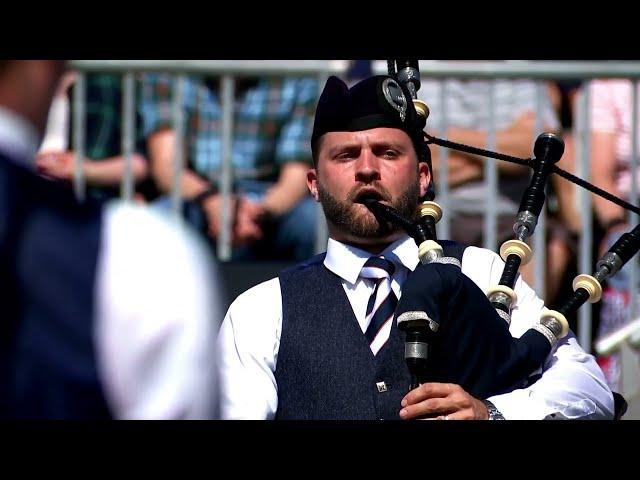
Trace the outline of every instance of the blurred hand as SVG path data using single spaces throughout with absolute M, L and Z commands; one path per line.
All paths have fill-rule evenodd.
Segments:
M 263 232 L 261 225 L 262 220 L 265 218 L 267 213 L 262 204 L 251 201 L 245 198 L 240 198 L 236 212 L 236 216 L 233 234 L 233 246 L 242 246 L 250 244 L 262 238 Z
M 261 204 L 242 198 L 232 196 L 230 200 L 229 211 L 232 215 L 235 211 L 235 221 L 232 217 L 233 232 L 232 230 L 232 246 L 237 247 L 249 244 L 263 237 L 263 233 L 260 223 L 261 219 L 265 216 L 266 212 Z M 209 236 L 214 239 L 220 236 L 222 220 L 222 195 L 212 195 L 204 201 L 202 206 L 207 219 Z
M 39 173 L 52 178 L 72 181 L 74 173 L 74 152 L 66 151 L 68 152 L 44 152 L 37 155 L 36 160 L 36 167 Z

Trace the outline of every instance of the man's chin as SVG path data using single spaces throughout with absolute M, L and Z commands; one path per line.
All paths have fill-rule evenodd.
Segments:
M 365 205 L 360 203 L 353 203 L 352 208 L 351 206 L 350 212 L 354 218 L 366 218 L 370 217 L 375 218 L 372 213 L 370 209 Z
M 351 233 L 356 236 L 361 236 L 361 237 L 378 241 L 386 238 L 395 233 L 395 229 L 393 225 L 389 225 L 381 226 L 374 214 L 365 207 L 366 211 L 361 211 L 356 213 L 351 217 L 350 226 Z
M 379 230 L 380 226 L 378 221 L 374 214 L 364 205 L 354 205 L 354 209 L 352 209 L 351 222 L 354 225 L 358 225 L 361 229 L 365 229 L 368 231 L 374 231 Z
M 376 217 L 364 204 L 358 203 L 351 201 L 343 202 L 339 202 L 325 192 L 321 196 L 322 205 L 327 219 L 332 225 L 334 232 L 342 237 L 348 236 L 351 242 L 364 241 L 377 243 L 391 237 L 397 237 L 396 226 L 388 224 L 381 226 Z

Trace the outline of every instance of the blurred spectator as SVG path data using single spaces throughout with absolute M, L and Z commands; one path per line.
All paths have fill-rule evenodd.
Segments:
M 309 142 L 313 112 L 318 94 L 318 85 L 315 79 L 305 78 L 236 78 L 233 120 L 232 159 L 233 170 L 232 229 L 233 260 L 294 260 L 306 258 L 314 253 L 317 209 L 307 190 L 306 177 L 311 161 Z M 184 85 L 183 104 L 186 132 L 186 167 L 182 174 L 182 193 L 185 199 L 184 214 L 190 223 L 209 236 L 214 247 L 221 230 L 222 197 L 219 193 L 220 186 L 222 109 L 220 79 L 187 77 Z M 147 140 L 152 175 L 161 191 L 167 194 L 171 191 L 176 136 L 171 124 L 171 95 L 173 83 L 171 76 L 150 74 L 145 77 L 142 99 L 143 130 Z M 168 208 L 171 199 L 167 195 L 159 203 Z
M 488 147 L 490 81 L 449 79 L 441 80 L 422 79 L 418 97 L 428 105 L 431 112 L 426 129 L 430 134 L 456 142 L 483 148 Z M 451 207 L 445 214 L 450 215 L 451 227 L 451 239 L 469 245 L 482 246 L 486 191 L 484 180 L 484 161 L 490 161 L 477 156 L 453 150 L 448 150 L 448 173 Z M 495 140 L 493 150 L 513 156 L 527 158 L 531 157 L 536 134 L 536 83 L 526 80 L 496 80 L 494 84 Z M 502 161 L 496 161 L 499 175 L 497 211 L 498 215 L 498 228 L 497 237 L 499 244 L 513 237 L 513 224 L 523 192 L 529 184 L 530 168 Z M 541 128 L 546 132 L 558 130 L 558 122 L 546 90 L 543 96 Z M 440 172 L 440 147 L 431 147 L 436 188 Z M 447 130 L 441 133 L 441 118 L 446 108 Z M 444 84 L 446 88 L 445 104 L 441 104 L 441 89 Z
M 2 317 L 0 324 L 0 419 L 195 419 L 216 417 L 217 405 L 215 338 L 219 316 L 218 283 L 205 248 L 191 232 L 142 206 L 113 202 L 107 204 L 90 199 L 78 204 L 69 186 L 36 175 L 33 162 L 44 132 L 50 103 L 66 62 L 60 61 L 4 61 L 0 61 L 0 274 Z
M 85 77 L 86 94 L 85 157 L 82 166 L 89 195 L 102 199 L 118 197 L 125 170 L 125 158 L 122 151 L 122 76 L 114 74 L 88 73 Z M 68 72 L 61 79 L 49 113 L 46 132 L 36 160 L 36 164 L 40 172 L 46 176 L 70 182 L 74 175 L 74 161 L 75 153 L 72 149 L 73 121 L 70 107 L 72 92 L 77 76 L 77 72 Z M 137 137 L 134 143 L 134 153 L 132 157 L 132 170 L 138 198 L 152 199 L 155 194 L 153 186 L 148 174 L 145 143 L 140 127 L 140 114 L 134 110 Z
M 601 79 L 590 82 L 591 160 L 592 179 L 599 187 L 615 195 L 637 203 L 629 198 L 633 173 L 630 169 L 632 149 L 632 82 L 624 79 Z M 597 334 L 600 338 L 634 320 L 630 316 L 630 263 L 639 261 L 635 256 L 622 270 L 608 280 L 604 288 L 600 318 Z M 593 196 L 594 207 L 597 219 L 604 232 L 604 238 L 598 249 L 601 255 L 618 239 L 621 234 L 631 229 L 625 209 L 597 196 Z M 618 352 L 598 359 L 611 388 L 620 389 L 620 357 Z

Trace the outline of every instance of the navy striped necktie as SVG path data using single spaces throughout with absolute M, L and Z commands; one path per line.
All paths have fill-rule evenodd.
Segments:
M 388 338 L 382 338 L 382 331 L 384 326 L 392 320 L 398 300 L 391 287 L 391 281 L 395 268 L 394 263 L 382 257 L 370 257 L 364 265 L 360 274 L 360 277 L 375 280 L 376 284 L 372 294 L 369 299 L 367 306 L 365 323 L 367 327 L 365 332 L 365 336 L 374 354 L 378 352 L 386 342 Z

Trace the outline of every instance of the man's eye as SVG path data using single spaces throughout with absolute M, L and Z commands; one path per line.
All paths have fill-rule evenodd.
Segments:
M 393 150 L 388 150 L 384 152 L 384 156 L 389 158 L 393 158 L 397 157 L 397 152 Z

